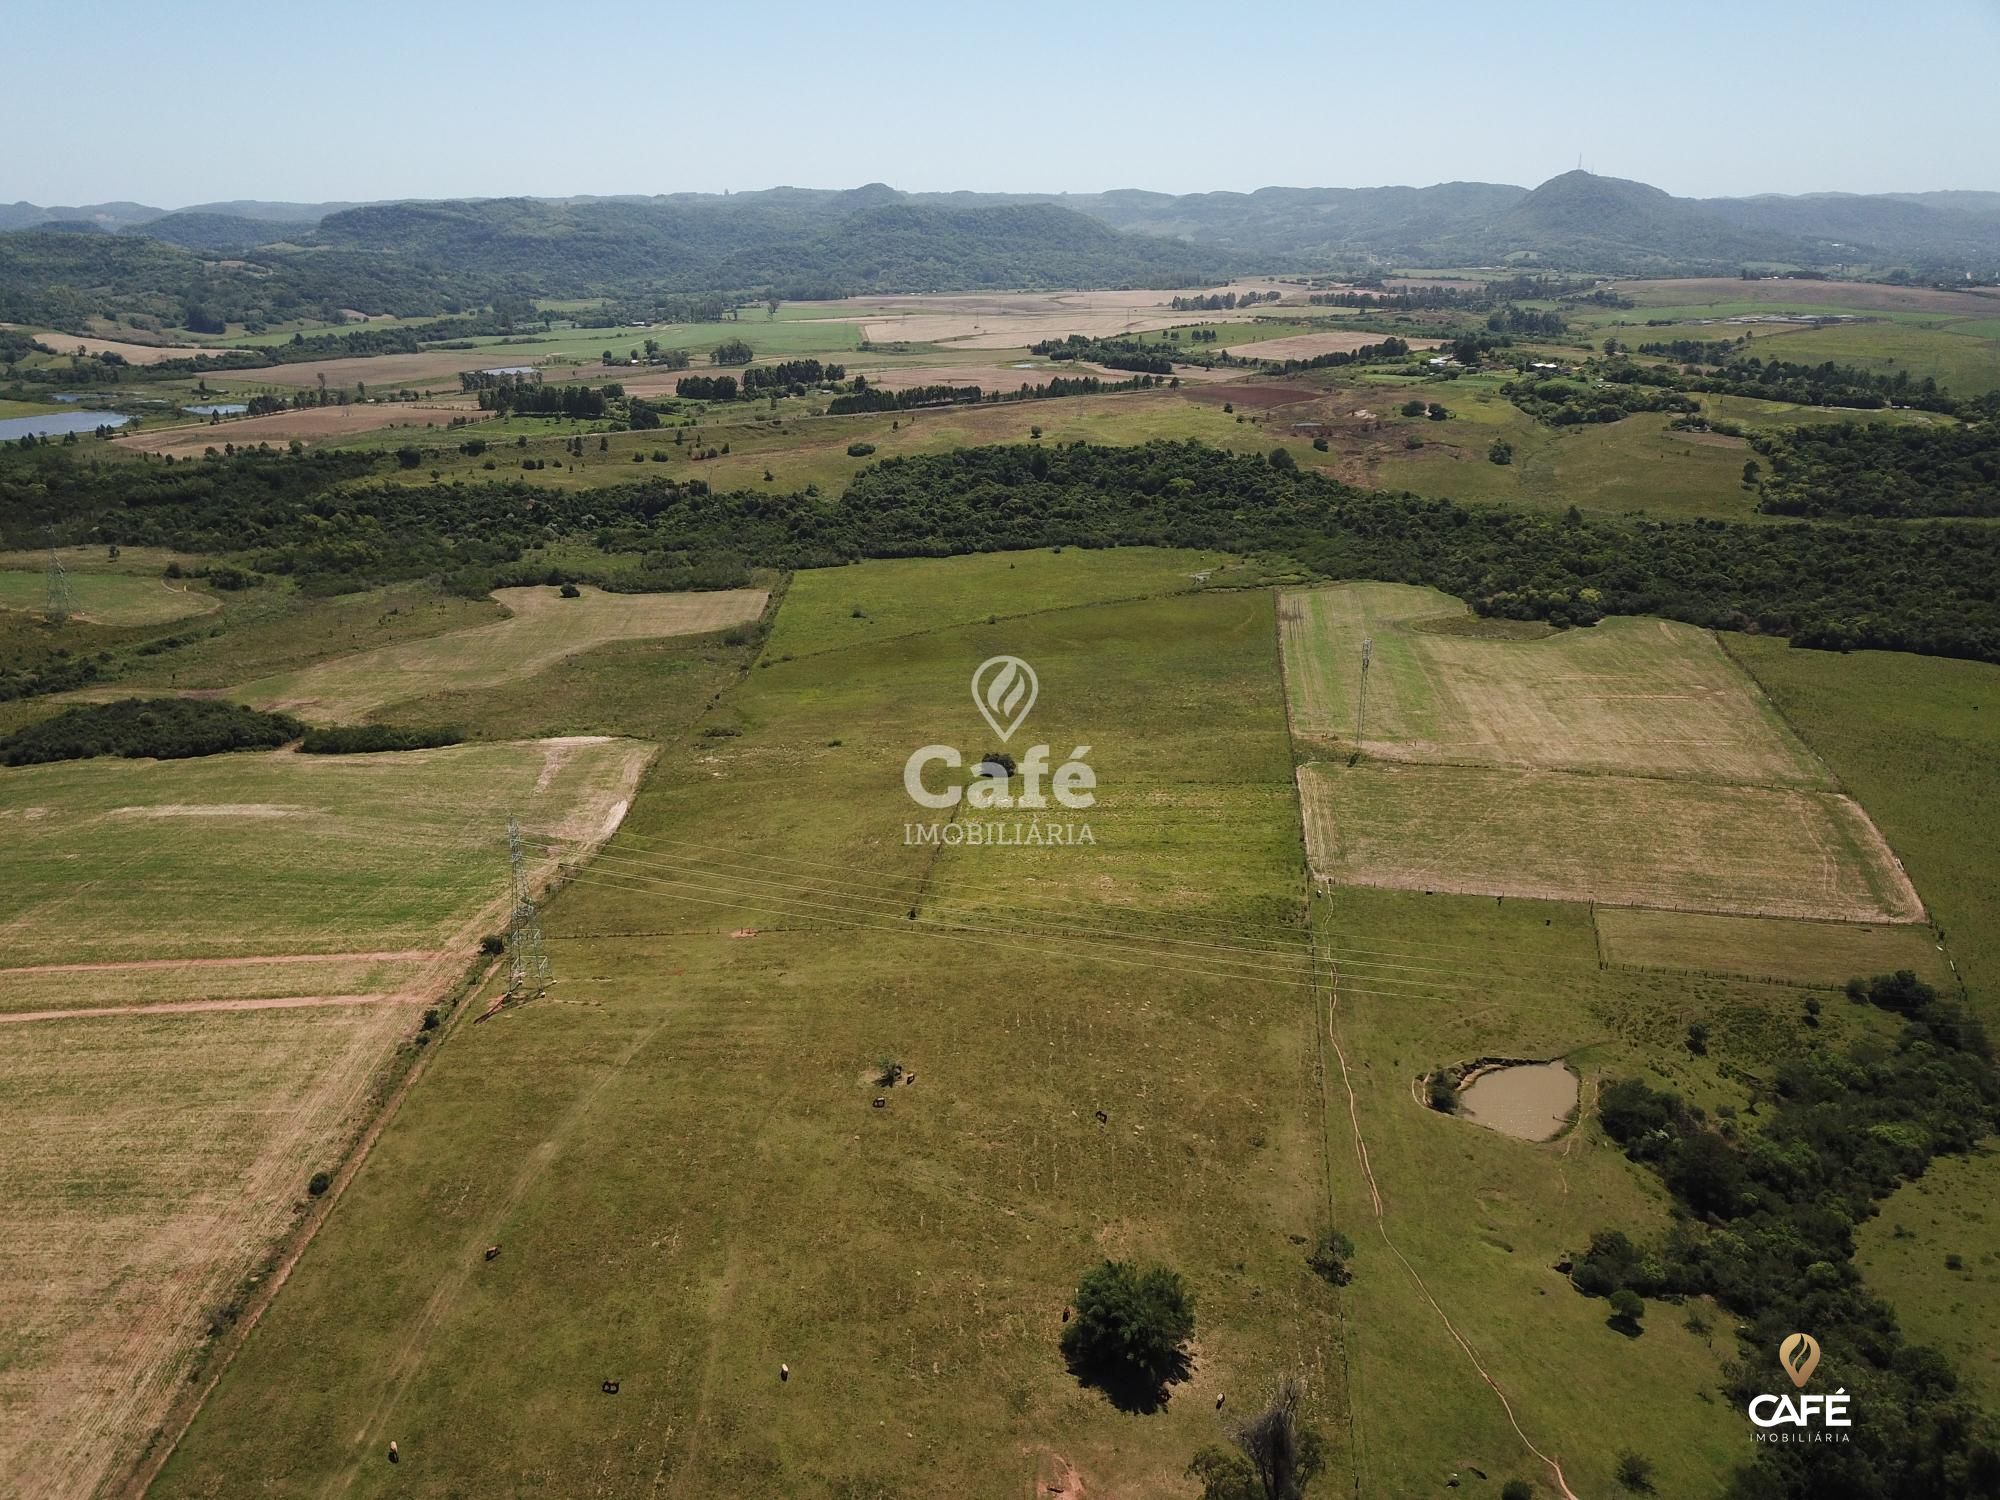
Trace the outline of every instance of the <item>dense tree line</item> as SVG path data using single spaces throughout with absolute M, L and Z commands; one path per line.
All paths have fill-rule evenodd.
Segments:
M 1639 378 L 1626 382 L 1609 381 L 1601 385 L 1564 377 L 1512 380 L 1501 389 L 1518 408 L 1539 420 L 1553 426 L 1615 422 L 1635 412 L 1666 411 L 1689 414 L 1700 412 L 1700 403 L 1670 386 L 1661 389 Z
M 820 360 L 807 358 L 748 368 L 743 372 L 742 383 L 745 396 L 751 398 L 773 394 L 803 394 L 806 387 L 826 382 L 836 382 L 845 379 L 845 366 L 838 364 L 823 364 Z
M 2000 1456 L 1993 1424 L 1957 1391 L 1957 1378 L 1944 1354 L 1905 1341 L 1892 1309 L 1866 1290 L 1854 1262 L 1854 1231 L 1896 1187 L 1921 1175 L 1935 1155 L 1965 1153 L 2000 1126 L 2000 1084 L 1983 1027 L 1967 1010 L 1907 972 L 1849 984 L 1850 998 L 1883 1007 L 1904 1019 L 1895 1038 L 1859 1042 L 1843 1054 L 1812 1051 L 1780 1062 L 1758 1102 L 1761 1125 L 1753 1131 L 1738 1118 L 1714 1122 L 1679 1096 L 1628 1078 L 1604 1087 L 1599 1122 L 1630 1157 L 1657 1171 L 1681 1210 L 1662 1238 L 1643 1248 L 1620 1231 L 1599 1232 L 1572 1269 L 1574 1283 L 1588 1296 L 1712 1296 L 1739 1319 L 1745 1359 L 1732 1375 L 1730 1396 L 1740 1408 L 1757 1392 L 1784 1389 L 1774 1352 L 1787 1333 L 1810 1329 L 1824 1350 L 1823 1366 L 1851 1396 L 1854 1420 L 1847 1443 L 1764 1445 L 1732 1485 L 1731 1496 L 1804 1500 L 1823 1497 L 2000 1496 Z
M 978 403 L 982 398 L 982 389 L 977 385 L 959 386 L 936 384 L 908 388 L 892 392 L 877 386 L 864 388 L 833 398 L 828 407 L 829 413 L 835 415 L 908 410 L 931 406 Z
M 718 402 L 728 402 L 738 399 L 740 387 L 735 376 L 685 376 L 676 381 L 676 395 L 684 399 Z
M 272 749 L 299 737 L 305 727 L 295 718 L 214 700 L 168 697 L 148 699 L 131 698 L 109 703 L 78 705 L 0 738 L 0 764 L 15 766 L 115 755 L 127 758 L 181 759 L 244 749 Z
M 504 377 L 479 389 L 477 398 L 481 409 L 506 414 L 541 415 L 578 420 L 597 420 L 607 415 L 607 393 L 618 388 L 595 389 L 579 384 L 547 385 L 537 380 L 522 380 Z
M 1219 311 L 1253 307 L 1266 302 L 1278 302 L 1283 294 L 1275 290 L 1261 292 L 1252 290 L 1244 293 L 1228 292 L 1205 294 L 1175 295 L 1169 304 L 1175 311 Z
M 1605 380 L 1628 382 L 1639 380 L 1669 381 L 1682 390 L 1736 395 L 1797 404 L 1876 409 L 1895 406 L 1949 413 L 1961 412 L 1965 404 L 1939 388 L 1932 376 L 1914 380 L 1906 369 L 1884 374 L 1827 361 L 1815 366 L 1739 354 L 1714 367 L 1680 372 L 1622 362 L 1609 363 L 1602 372 Z
M 464 736 L 457 729 L 442 727 L 425 728 L 382 725 L 316 727 L 305 730 L 299 745 L 300 753 L 333 755 L 400 751 L 441 747 L 460 743 Z
M 338 483 L 368 471 L 365 455 L 256 456 L 171 466 L 71 464 L 57 448 L 0 456 L 1 534 L 33 546 L 49 522 L 64 540 L 112 539 L 199 552 L 244 554 L 259 572 L 292 576 L 313 592 L 335 592 L 428 573 L 464 579 L 468 590 L 553 536 L 613 538 L 618 550 L 737 554 L 758 567 L 831 565 L 863 557 L 940 555 L 1056 545 L 1164 545 L 1286 555 L 1323 575 L 1427 584 L 1467 599 L 1481 613 L 1585 625 L 1607 614 L 1656 614 L 1705 626 L 1789 635 L 1799 644 L 1908 650 L 2000 662 L 2000 527 L 1945 521 L 1907 528 L 1871 522 L 1762 524 L 1555 517 L 1396 494 L 1358 493 L 1313 470 L 1288 470 L 1188 441 L 1128 447 L 1010 445 L 886 460 L 860 472 L 840 499 L 656 482 L 570 493 L 517 484 L 408 486 Z
M 1759 509 L 1775 514 L 1897 517 L 2000 516 L 2000 417 L 1977 424 L 1940 427 L 1873 422 L 1809 425 L 1750 437 L 1751 444 L 1770 465 L 1759 486 Z

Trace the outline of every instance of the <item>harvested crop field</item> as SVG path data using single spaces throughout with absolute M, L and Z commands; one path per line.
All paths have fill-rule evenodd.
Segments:
M 1527 641 L 1454 633 L 1506 625 L 1479 621 L 1451 596 L 1420 587 L 1371 583 L 1289 592 L 1279 602 L 1292 721 L 1300 735 L 1355 744 L 1362 641 L 1372 641 L 1361 748 L 1370 756 L 1392 760 L 1594 771 L 1823 789 L 1833 785 L 1824 767 L 1786 726 L 1766 698 L 1705 631 L 1658 619 L 1620 618 Z
M 489 346 L 469 350 L 427 349 L 417 353 L 397 353 L 347 357 L 231 370 L 208 377 L 212 386 L 219 383 L 229 387 L 284 386 L 308 387 L 317 385 L 323 373 L 328 387 L 352 389 L 358 381 L 372 387 L 394 388 L 452 381 L 462 372 L 518 365 L 541 365 L 549 356 L 545 349 Z M 571 374 L 581 360 L 565 356 L 556 361 L 561 368 L 551 371 L 551 379 Z
M 1555 772 L 1443 766 L 1321 763 L 1298 771 L 1314 874 L 1323 880 L 1404 889 L 1868 922 L 1914 922 L 1923 910 L 1907 878 L 1865 813 L 1847 797 L 1834 793 Z
M 1361 331 L 1329 330 L 1231 346 L 1230 353 L 1238 358 L 1282 361 L 1311 358 L 1322 354 L 1351 351 L 1366 346 L 1380 343 L 1389 335 Z M 1404 340 L 1412 349 L 1432 349 L 1440 346 L 1440 340 L 1413 338 Z
M 309 444 L 387 428 L 408 427 L 421 431 L 444 427 L 453 420 L 477 422 L 493 416 L 470 403 L 388 402 L 307 408 L 252 417 L 240 417 L 213 424 L 199 423 L 140 431 L 112 440 L 122 446 L 147 453 L 197 454 L 228 442 L 243 448 L 261 443 L 282 444 L 295 439 Z
M 28 328 L 20 325 L 3 325 L 18 328 L 64 357 L 81 351 L 93 355 L 108 353 L 119 355 L 132 365 L 147 365 L 218 352 L 210 347 L 142 344 L 102 338 L 94 335 L 80 335 Z
M 395 1045 L 416 1028 L 415 1000 L 400 1004 L 47 1022 L 9 1027 L 0 1055 L 0 1473 L 20 1500 L 83 1500 L 134 1459 L 180 1386 L 210 1324 L 238 1299 L 243 1278 L 295 1219 L 312 1172 L 334 1165 Z
M 295 1223 L 313 1172 L 333 1169 L 366 1116 L 396 1049 L 473 959 L 479 934 L 498 924 L 508 903 L 504 821 L 511 811 L 589 852 L 615 828 L 653 751 L 631 740 L 487 744 L 389 755 L 236 754 L 169 762 L 98 759 L 0 771 L 0 931 L 10 963 L 0 981 L 0 1457 L 9 1495 L 72 1500 L 96 1494 L 137 1457 L 192 1369 L 211 1323 L 226 1327 L 250 1273 Z M 530 879 L 546 881 L 553 857 L 532 846 Z
M 700 634 L 756 621 L 769 598 L 765 590 L 745 589 L 673 594 L 613 594 L 585 586 L 576 599 L 563 599 L 553 586 L 496 589 L 494 596 L 511 612 L 507 620 L 326 660 L 301 670 L 247 684 L 239 691 L 245 701 L 323 722 L 347 722 L 392 703 L 530 677 L 558 660 L 614 641 Z
M 1851 977 L 1910 969 L 1936 983 L 1949 983 L 1951 970 L 1929 927 L 1921 925 L 1861 924 L 1727 916 L 1605 907 L 1596 916 L 1602 957 L 1611 965 L 1734 974 L 1807 985 L 1839 986 Z
M 1860 311 L 1956 314 L 1975 317 L 2000 315 L 2000 296 L 1988 293 L 1920 287 L 1901 287 L 1872 282 L 1762 280 L 1747 282 L 1735 276 L 1618 282 L 1614 289 L 1643 307 L 1734 303 L 1749 300 L 1768 303 L 1844 307 Z

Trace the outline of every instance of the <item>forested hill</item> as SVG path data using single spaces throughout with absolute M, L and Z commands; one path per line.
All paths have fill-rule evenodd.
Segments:
M 1187 286 L 1227 277 L 1228 265 L 1220 252 L 1169 239 L 1121 233 L 1073 211 L 1045 204 L 948 208 L 911 203 L 879 186 L 842 194 L 756 194 L 743 199 L 550 202 L 521 199 L 386 205 L 330 215 L 318 228 L 316 243 L 452 264 L 478 274 L 556 282 L 574 294 L 617 292 L 641 282 L 668 292 L 768 286 L 795 291 L 909 291 L 1089 285 Z
M 692 204 L 670 199 L 560 202 L 525 199 L 385 204 L 332 213 L 316 226 L 208 212 L 176 213 L 119 234 L 42 227 L 0 234 L 0 320 L 66 327 L 106 312 L 141 312 L 181 326 L 190 304 L 228 322 L 275 321 L 345 308 L 404 316 L 428 316 L 508 298 L 597 296 L 637 300 L 682 293 L 775 293 L 792 298 L 865 293 L 1035 288 L 1211 285 L 1228 278 L 1233 264 L 1222 251 L 1173 239 L 1127 234 L 1070 210 L 1047 204 L 1006 204 L 969 208 L 916 204 L 885 188 L 847 194 L 764 194 Z
M 1937 278 L 2000 277 L 2000 195 L 1972 193 L 1691 200 L 1640 183 L 1570 171 L 1533 189 L 1462 181 L 1423 188 L 1283 189 L 1177 196 L 1131 191 L 1086 195 L 907 194 L 878 183 L 850 190 L 779 189 L 728 195 L 397 202 L 361 206 L 234 203 L 164 214 L 134 203 L 46 211 L 24 203 L 0 211 L 0 246 L 0 319 L 66 326 L 105 312 L 145 312 L 177 327 L 189 302 L 232 322 L 311 317 L 338 307 L 422 317 L 505 298 L 596 297 L 636 301 L 690 293 L 801 296 L 1023 288 L 1209 285 L 1241 273 L 1378 269 L 1398 265 L 1512 265 L 1604 273 L 1731 272 L 1749 263 L 1815 269 L 1858 264 Z

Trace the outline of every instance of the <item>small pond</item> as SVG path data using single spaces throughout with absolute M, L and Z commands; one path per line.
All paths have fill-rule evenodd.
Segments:
M 1579 1098 L 1579 1079 L 1561 1060 L 1542 1063 L 1498 1065 L 1479 1072 L 1459 1090 L 1458 1100 L 1461 1113 L 1471 1121 L 1518 1138 L 1537 1141 L 1549 1139 L 1561 1130 Z
M 512 366 L 497 367 L 483 370 L 477 373 L 492 376 L 523 375 L 533 373 L 537 367 L 530 365 L 510 365 Z
M 99 410 L 75 410 L 43 415 L 0 419 L 0 440 L 14 440 L 30 436 L 57 436 L 69 433 L 91 433 L 101 426 L 120 427 L 133 420 L 125 415 Z
M 247 403 L 212 402 L 182 407 L 185 412 L 203 416 L 241 414 L 247 412 Z

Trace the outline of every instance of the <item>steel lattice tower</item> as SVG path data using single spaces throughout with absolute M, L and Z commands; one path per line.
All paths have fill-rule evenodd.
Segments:
M 510 816 L 507 824 L 511 880 L 512 910 L 507 938 L 510 967 L 509 996 L 519 998 L 542 994 L 551 982 L 551 969 L 544 945 L 537 912 L 527 879 L 521 834 L 517 819 Z
M 1360 669 L 1357 699 L 1357 712 L 1353 758 L 1357 760 L 1362 751 L 1365 725 L 1366 690 L 1372 655 L 1372 638 L 1364 638 L 1361 644 Z
M 48 556 L 46 618 L 52 625 L 64 625 L 75 611 L 74 591 L 69 576 L 61 563 L 55 541 L 51 536 Z

